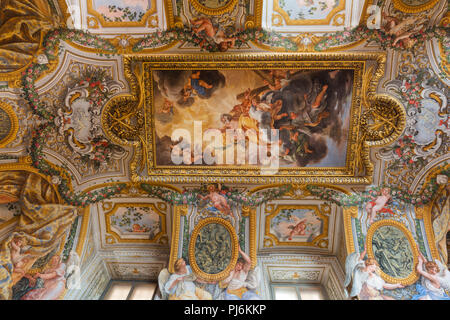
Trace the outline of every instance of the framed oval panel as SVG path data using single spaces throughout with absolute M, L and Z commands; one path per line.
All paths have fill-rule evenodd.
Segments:
M 367 254 L 369 258 L 374 258 L 378 263 L 380 271 L 380 275 L 386 282 L 393 283 L 400 283 L 406 286 L 412 284 L 418 280 L 419 276 L 416 270 L 416 266 L 418 261 L 418 250 L 411 232 L 400 222 L 389 219 L 374 222 L 370 227 L 367 233 Z
M 228 276 L 230 271 L 234 268 L 238 257 L 238 239 L 235 231 L 231 223 L 223 219 L 214 217 L 201 220 L 195 227 L 191 235 L 189 246 L 189 258 L 190 264 L 193 270 L 199 277 L 208 281 L 219 281 L 224 279 Z
M 17 117 L 12 107 L 8 104 L 0 100 L 0 148 L 4 147 L 14 140 L 17 134 L 19 126 L 19 122 Z
M 238 2 L 238 0 L 189 0 L 190 4 L 198 11 L 204 14 L 209 15 L 221 15 L 227 12 L 232 11 Z
M 432 8 L 440 1 L 438 0 L 393 0 L 394 7 L 399 10 L 406 13 L 416 13 L 424 11 Z

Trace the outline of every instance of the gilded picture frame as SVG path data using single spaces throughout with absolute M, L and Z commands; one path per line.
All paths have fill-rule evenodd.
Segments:
M 328 248 L 328 242 L 329 214 L 331 210 L 330 206 L 328 204 L 304 205 L 294 205 L 291 204 L 287 205 L 267 205 L 265 212 L 266 215 L 265 220 L 265 231 L 264 236 L 266 239 L 264 243 L 264 247 L 283 246 L 292 246 L 315 247 L 323 249 Z M 285 210 L 306 210 L 314 212 L 314 216 L 322 220 L 321 232 L 313 237 L 310 241 L 294 241 L 280 240 L 272 231 L 271 225 L 274 218 Z
M 197 224 L 192 232 L 191 237 L 189 243 L 189 261 L 193 271 L 196 275 L 205 280 L 210 281 L 220 281 L 226 278 L 229 274 L 231 270 L 235 267 L 238 257 L 239 253 L 238 249 L 239 247 L 238 238 L 233 226 L 232 227 L 231 223 L 221 218 L 215 217 L 207 218 L 202 220 Z M 206 272 L 199 267 L 199 261 L 197 261 L 196 248 L 196 243 L 199 236 L 203 228 L 211 224 L 216 224 L 225 228 L 230 236 L 231 244 L 231 248 L 230 261 L 226 267 L 221 271 L 214 274 Z
M 374 238 L 379 230 L 384 227 L 393 227 L 398 230 L 404 235 L 408 242 L 409 246 L 411 250 L 412 258 L 411 264 L 411 269 L 408 275 L 404 277 L 400 278 L 395 277 L 390 275 L 386 273 L 380 268 L 378 268 L 380 276 L 388 283 L 399 283 L 406 286 L 414 284 L 419 278 L 419 274 L 417 273 L 416 268 L 418 262 L 418 258 L 419 252 L 413 236 L 409 230 L 401 223 L 397 221 L 390 219 L 385 219 L 374 222 L 369 228 L 367 232 L 366 242 L 367 244 L 367 254 L 368 258 L 374 258 L 380 264 L 375 254 L 374 245 Z M 392 246 L 390 246 L 390 252 L 392 252 Z
M 227 0 L 224 5 L 219 6 L 215 8 L 210 7 L 206 6 L 203 4 L 198 0 L 190 0 L 189 3 L 199 12 L 208 15 L 221 15 L 228 12 L 232 11 L 238 2 L 238 0 Z
M 159 244 L 163 244 L 167 243 L 166 220 L 165 210 L 167 209 L 167 204 L 163 202 L 151 203 L 144 203 L 122 202 L 114 203 L 104 202 L 102 205 L 103 212 L 105 217 L 106 233 L 114 238 L 117 243 L 136 243 Z M 111 217 L 114 216 L 119 209 L 128 207 L 141 208 L 149 208 L 153 213 L 157 214 L 160 220 L 160 231 L 151 238 L 146 233 L 143 237 L 136 233 L 134 236 L 120 234 L 118 230 L 114 228 L 111 222 Z
M 18 118 L 11 105 L 5 102 L 0 101 L 0 149 L 6 146 L 13 141 L 16 137 L 18 132 L 19 126 L 19 122 Z M 8 129 L 7 131 L 3 132 L 4 129 Z M 6 125 L 6 122 L 9 122 L 9 125 Z
M 415 5 L 409 4 L 404 2 L 406 1 L 402 0 L 393 0 L 394 7 L 399 10 L 406 13 L 416 13 L 425 11 L 430 9 L 434 7 L 439 1 L 439 0 L 418 1 L 416 2 L 420 2 Z
M 388 144 L 398 137 L 404 127 L 405 113 L 401 104 L 389 95 L 376 95 L 376 87 L 384 72 L 386 55 L 382 53 L 281 53 L 277 54 L 186 54 L 182 56 L 173 54 L 153 55 L 124 55 L 124 67 L 125 75 L 131 86 L 131 94 L 118 95 L 108 102 L 102 112 L 102 126 L 107 136 L 115 143 L 134 147 L 135 151 L 130 166 L 131 178 L 133 182 L 182 183 L 201 183 L 214 182 L 254 184 L 285 183 L 308 184 L 312 183 L 327 184 L 369 184 L 372 180 L 373 166 L 369 157 L 369 148 Z M 331 70 L 346 70 L 353 74 L 350 111 L 346 119 L 348 128 L 346 135 L 346 157 L 344 166 L 298 166 L 282 167 L 274 174 L 270 169 L 266 171 L 259 165 L 246 164 L 242 165 L 168 165 L 157 163 L 157 158 L 161 153 L 157 148 L 155 110 L 154 101 L 157 89 L 153 72 L 159 72 L 201 70 L 223 72 L 233 70 L 241 72 L 252 72 L 290 69 L 305 72 L 327 72 Z M 372 124 L 368 119 L 381 110 L 386 110 L 395 114 L 386 114 L 374 120 L 396 117 L 396 127 L 383 131 L 371 132 Z M 134 117 L 138 123 L 144 123 L 139 132 L 126 124 Z

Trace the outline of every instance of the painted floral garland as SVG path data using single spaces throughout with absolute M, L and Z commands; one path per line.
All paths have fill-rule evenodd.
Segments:
M 386 185 L 382 185 L 369 188 L 369 190 L 359 193 L 353 193 L 349 195 L 344 194 L 337 191 L 320 186 L 310 185 L 306 187 L 312 195 L 316 196 L 323 200 L 335 203 L 341 207 L 361 206 L 372 200 L 378 196 L 382 188 L 389 188 L 392 198 L 398 200 L 400 204 L 407 204 L 417 206 L 422 206 L 430 202 L 438 188 L 439 187 L 434 176 L 421 192 L 413 194 L 412 192 L 403 190 L 399 188 Z M 440 174 L 450 177 L 450 168 L 439 173 Z
M 56 169 L 50 165 L 44 158 L 43 150 L 44 142 L 49 133 L 54 128 L 47 123 L 41 125 L 35 130 L 32 133 L 32 141 L 29 150 L 33 166 L 39 169 L 39 171 L 45 175 L 52 177 L 52 181 L 58 188 L 58 190 L 65 202 L 70 205 L 83 207 L 109 198 L 114 195 L 121 192 L 126 186 L 126 184 L 120 184 L 103 188 L 92 192 L 74 192 L 70 190 L 67 178 L 61 176 L 61 171 Z
M 219 193 L 225 197 L 230 204 L 255 207 L 272 200 L 277 199 L 293 188 L 289 185 L 284 185 L 277 188 L 270 189 L 265 191 L 254 194 L 244 193 L 238 190 L 224 187 Z M 173 205 L 198 205 L 200 200 L 198 196 L 207 194 L 206 187 L 204 186 L 195 189 L 185 190 L 181 193 L 157 186 L 153 186 L 148 184 L 141 184 L 141 188 L 147 192 L 150 195 L 158 198 Z
M 369 29 L 366 25 L 361 25 L 353 29 L 347 29 L 331 34 L 325 34 L 322 40 L 315 45 L 315 50 L 319 51 L 323 51 L 330 48 L 365 40 L 369 42 L 375 42 L 383 49 L 404 50 L 413 51 L 427 40 L 431 40 L 433 38 L 439 38 L 441 41 L 448 37 L 448 28 L 435 26 L 416 32 L 408 38 L 412 40 L 411 45 L 406 46 L 402 40 L 395 43 L 396 38 L 379 29 Z
M 192 44 L 201 48 L 201 50 L 205 50 L 209 52 L 217 52 L 221 51 L 218 44 L 210 37 L 197 34 L 191 29 L 186 27 L 183 29 L 172 29 L 163 31 L 159 31 L 148 35 L 138 42 L 135 45 L 132 50 L 136 53 L 145 49 L 155 48 L 170 44 L 175 41 L 180 41 Z M 235 45 L 238 49 L 249 41 L 259 42 L 259 43 L 273 47 L 282 48 L 288 51 L 297 51 L 298 47 L 296 43 L 278 33 L 269 31 L 259 28 L 235 31 L 227 36 L 230 38 L 235 38 Z

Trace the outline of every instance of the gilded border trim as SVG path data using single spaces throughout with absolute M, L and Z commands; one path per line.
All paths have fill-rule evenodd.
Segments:
M 174 264 L 178 257 L 178 250 L 180 231 L 180 223 L 181 216 L 186 216 L 188 212 L 188 205 L 183 205 L 179 206 L 174 206 L 174 215 L 172 225 L 172 239 L 170 245 L 171 250 L 170 251 L 170 257 L 169 262 L 168 269 L 170 273 L 174 273 Z
M 189 0 L 190 5 L 195 8 L 195 9 L 201 13 L 208 15 L 221 15 L 228 12 L 232 11 L 238 2 L 238 0 L 228 0 L 228 2 L 223 6 L 216 8 L 210 8 L 203 5 L 198 1 L 200 0 Z
M 257 233 L 256 226 L 256 208 L 254 207 L 248 207 L 244 206 L 243 208 L 242 206 L 242 216 L 247 217 L 248 215 L 250 220 L 249 223 L 249 251 L 250 249 L 249 255 L 252 262 L 251 266 L 252 270 L 255 266 L 256 268 L 257 260 L 257 250 L 256 237 Z
M 430 0 L 427 2 L 421 5 L 416 6 L 408 5 L 403 2 L 403 0 L 393 0 L 394 7 L 399 10 L 406 13 L 416 13 L 420 12 L 425 11 L 434 7 L 439 1 L 440 0 Z
M 91 205 L 90 205 L 86 207 L 85 206 L 84 211 L 82 217 L 81 216 L 82 221 L 78 238 L 78 240 L 76 248 L 76 252 L 80 258 L 81 259 L 83 251 L 89 224 L 90 218 L 90 213 Z
M 358 207 L 354 206 L 352 207 L 347 207 L 343 208 L 343 214 L 344 230 L 346 247 L 347 251 L 347 255 L 351 254 L 351 253 L 355 252 L 355 248 L 352 229 L 352 218 L 357 218 L 358 214 Z
M 369 258 L 374 258 L 373 250 L 372 245 L 372 240 L 375 233 L 380 227 L 387 226 L 392 226 L 398 228 L 407 238 L 409 242 L 412 252 L 413 256 L 413 269 L 407 277 L 403 278 L 395 278 L 386 274 L 379 268 L 379 272 L 381 277 L 386 281 L 390 283 L 400 283 L 406 286 L 415 283 L 419 279 L 419 275 L 416 270 L 416 266 L 418 262 L 418 250 L 413 237 L 410 231 L 401 223 L 397 221 L 390 219 L 385 219 L 378 221 L 374 222 L 369 228 L 367 232 L 366 240 L 367 246 L 367 254 Z
M 189 261 L 192 268 L 193 272 L 201 278 L 208 281 L 219 281 L 225 279 L 229 274 L 236 264 L 239 255 L 238 248 L 238 238 L 234 229 L 231 223 L 221 218 L 215 217 L 210 218 L 206 218 L 198 222 L 193 231 L 192 232 L 189 244 Z M 196 240 L 202 228 L 207 225 L 213 223 L 220 224 L 225 227 L 228 231 L 230 235 L 232 244 L 232 249 L 231 260 L 228 266 L 222 271 L 216 274 L 210 274 L 206 273 L 198 267 L 195 257 L 195 246 Z

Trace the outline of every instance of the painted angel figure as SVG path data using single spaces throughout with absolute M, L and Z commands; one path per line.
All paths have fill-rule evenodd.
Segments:
M 392 210 L 385 208 L 385 206 L 392 198 L 390 194 L 390 188 L 383 188 L 380 195 L 376 197 L 373 201 L 368 202 L 365 208 L 366 208 L 367 213 L 370 215 L 370 219 L 369 224 L 373 223 L 375 217 L 378 212 L 391 212 L 392 214 Z
M 450 296 L 445 292 L 450 290 L 450 273 L 446 266 L 437 259 L 434 261 L 427 261 L 422 254 L 419 252 L 418 262 L 416 270 L 422 276 L 420 281 L 416 282 L 416 287 L 418 294 L 412 297 L 412 300 L 450 300 Z
M 227 198 L 220 194 L 219 193 L 221 189 L 220 184 L 218 189 L 213 185 L 209 185 L 207 188 L 208 192 L 209 192 L 207 196 L 198 195 L 199 198 L 203 200 L 208 200 L 212 203 L 215 208 L 226 215 L 232 215 L 231 209 L 227 202 Z
M 424 24 L 428 21 L 425 17 L 420 17 L 412 16 L 405 19 L 401 19 L 396 17 L 387 15 L 388 14 L 382 13 L 384 21 L 382 29 L 386 34 L 396 37 L 392 45 L 396 45 L 400 41 L 402 41 L 406 47 L 410 47 L 416 42 L 410 37 L 415 33 L 419 32 L 425 28 Z
M 360 255 L 356 252 L 349 255 L 346 260 L 346 277 L 344 285 L 346 287 L 349 285 L 351 280 L 353 280 L 352 288 L 350 293 L 350 297 L 358 296 L 363 300 L 396 300 L 393 298 L 382 294 L 382 290 L 385 289 L 390 290 L 405 287 L 401 284 L 387 284 L 377 273 L 378 265 L 376 260 L 372 258 L 364 259 L 366 252 L 366 247 Z
M 203 18 L 198 18 L 190 21 L 193 26 L 193 30 L 197 35 L 201 32 L 204 31 L 207 36 L 213 39 L 218 46 L 219 50 L 223 52 L 230 48 L 234 48 L 236 37 L 228 37 L 223 30 L 219 28 L 214 26 L 212 22 L 209 18 L 201 17 Z
M 14 267 L 14 272 L 23 275 L 27 272 L 23 269 L 29 261 L 32 256 L 25 252 L 25 247 L 27 243 L 26 238 L 21 236 L 15 236 L 10 243 L 11 261 Z

